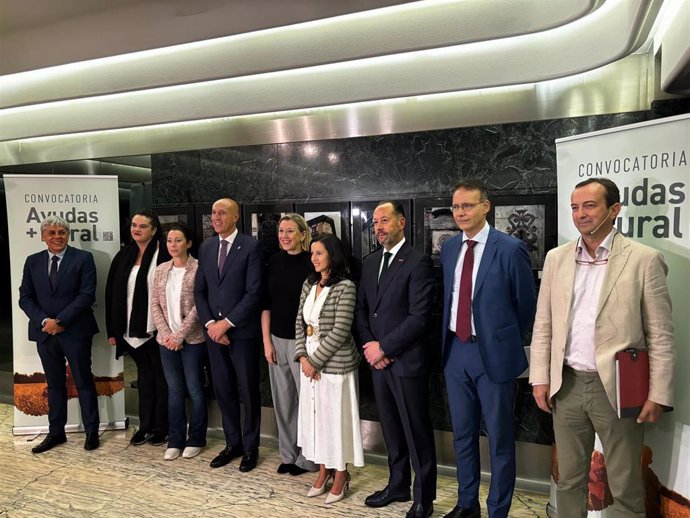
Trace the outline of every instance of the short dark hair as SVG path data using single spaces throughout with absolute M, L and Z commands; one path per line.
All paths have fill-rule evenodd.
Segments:
M 329 256 L 329 266 L 328 279 L 325 286 L 331 286 L 341 281 L 349 278 L 349 270 L 347 261 L 341 241 L 334 234 L 321 234 L 312 240 L 311 247 L 315 242 L 320 242 L 326 250 Z M 321 279 L 321 274 L 315 271 L 310 273 L 308 280 L 310 284 L 314 284 Z
M 457 183 L 454 187 L 452 193 L 453 195 L 458 189 L 472 190 L 476 190 L 480 192 L 480 201 L 489 200 L 489 193 L 485 183 L 480 180 L 476 179 L 468 179 Z
M 184 236 L 187 241 L 192 243 L 196 240 L 193 232 L 188 226 L 183 223 L 179 222 L 175 222 L 169 225 L 166 225 L 166 234 L 173 230 L 181 232 Z
M 405 218 L 404 208 L 400 202 L 396 200 L 386 200 L 381 202 L 375 207 L 378 208 L 387 204 L 392 204 L 393 212 L 396 216 Z
M 577 189 L 593 183 L 596 183 L 603 186 L 605 190 L 605 200 L 608 208 L 619 202 L 620 204 L 620 192 L 618 187 L 612 180 L 605 178 L 591 178 L 577 184 L 574 189 Z

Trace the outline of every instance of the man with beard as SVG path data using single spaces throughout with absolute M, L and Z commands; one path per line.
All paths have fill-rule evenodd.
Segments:
M 426 360 L 427 340 L 433 293 L 433 267 L 431 259 L 411 247 L 404 238 L 405 216 L 402 206 L 397 201 L 384 201 L 377 206 L 372 217 L 377 240 L 384 247 L 364 260 L 356 316 L 356 327 L 363 346 L 364 356 L 371 367 L 375 397 L 385 442 L 388 450 L 389 476 L 388 486 L 366 498 L 365 504 L 370 507 L 383 507 L 392 502 L 410 500 L 411 462 L 415 472 L 415 479 L 413 488 L 414 502 L 407 514 L 407 518 L 426 518 L 433 513 L 433 504 L 436 494 L 436 460 L 433 430 L 429 414 L 428 378 Z

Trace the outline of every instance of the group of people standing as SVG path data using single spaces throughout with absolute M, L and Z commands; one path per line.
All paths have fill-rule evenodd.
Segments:
M 332 233 L 312 238 L 305 220 L 295 213 L 282 216 L 277 230 L 281 249 L 264 267 L 258 241 L 238 233 L 239 205 L 226 197 L 213 203 L 211 222 L 217 235 L 201 244 L 198 261 L 189 255 L 193 237 L 183 225 L 169 228 L 164 247 L 159 220 L 151 210 L 135 213 L 131 225 L 132 242 L 113 258 L 106 288 L 107 335 L 117 354 L 129 353 L 137 364 L 140 424 L 131 444 L 168 443 L 164 459 L 196 457 L 206 443 L 207 414 L 204 390 L 206 353 L 225 436 L 225 447 L 210 463 L 216 469 L 241 457 L 240 472 L 257 466 L 260 428 L 259 339 L 268 365 L 278 431 L 281 474 L 318 473 L 306 496 L 326 495 L 326 503 L 335 503 L 345 497 L 350 481 L 347 465 L 364 465 L 359 415 L 357 370 L 361 355 L 369 363 L 381 426 L 388 453 L 388 485 L 366 497 L 364 504 L 373 508 L 413 500 L 406 518 L 427 518 L 433 514 L 437 478 L 434 433 L 429 413 L 428 340 L 434 296 L 433 261 L 405 241 L 406 217 L 400 202 L 384 200 L 373 211 L 373 228 L 381 249 L 365 259 L 358 289 L 351 280 L 342 244 Z M 516 478 L 513 409 L 517 377 L 529 367 L 522 342 L 534 324 L 530 377 L 538 407 L 553 413 L 560 474 L 557 503 L 560 517 L 586 517 L 588 463 L 596 431 L 601 437 L 607 457 L 614 507 L 620 516 L 644 516 L 639 462 L 644 422 L 654 422 L 672 401 L 673 329 L 663 259 L 657 251 L 625 239 L 612 228 L 621 205 L 617 188 L 610 180 L 593 179 L 577 185 L 571 197 L 574 222 L 582 237 L 548 253 L 538 302 L 529 254 L 525 243 L 491 227 L 486 220 L 491 206 L 485 185 L 473 180 L 462 182 L 453 189 L 451 211 L 461 233 L 445 242 L 441 252 L 443 291 L 442 361 L 451 419 L 458 480 L 458 502 L 445 518 L 479 518 L 479 436 L 482 417 L 487 431 L 492 473 L 487 505 L 490 518 L 507 518 Z M 90 363 L 91 338 L 98 330 L 91 310 L 97 277 L 91 254 L 67 246 L 69 224 L 53 216 L 43 221 L 40 232 L 49 249 L 27 258 L 19 303 L 29 317 L 29 338 L 36 341 L 48 382 L 50 434 L 33 451 L 40 454 L 65 441 L 66 403 L 64 359 L 69 360 L 79 394 L 88 450 L 98 448 L 98 410 Z M 631 346 L 649 350 L 651 394 L 637 418 L 617 418 L 612 356 Z M 185 411 L 185 392 L 192 401 L 189 420 Z

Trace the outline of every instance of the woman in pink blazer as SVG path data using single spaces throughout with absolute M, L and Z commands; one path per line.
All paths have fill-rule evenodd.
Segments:
M 174 460 L 182 454 L 183 458 L 194 458 L 205 445 L 208 419 L 204 388 L 204 374 L 203 369 L 206 347 L 194 302 L 194 284 L 198 263 L 188 252 L 192 244 L 191 231 L 183 225 L 173 224 L 168 231 L 166 242 L 172 260 L 161 264 L 156 269 L 153 286 L 152 303 L 152 315 L 158 332 L 157 336 L 163 368 L 168 387 L 169 430 L 168 435 L 168 446 L 164 456 L 165 460 Z M 189 394 L 192 404 L 189 419 L 189 429 L 187 434 L 187 419 L 185 407 L 185 387 Z

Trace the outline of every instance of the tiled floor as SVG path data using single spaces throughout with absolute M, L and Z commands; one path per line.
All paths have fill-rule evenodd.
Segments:
M 84 517 L 151 518 L 244 517 L 397 517 L 404 516 L 410 504 L 397 503 L 380 510 L 367 508 L 363 503 L 365 496 L 385 485 L 387 472 L 384 466 L 370 465 L 352 471 L 351 489 L 346 499 L 331 506 L 324 505 L 325 496 L 309 499 L 304 496 L 314 477 L 308 474 L 298 477 L 276 474 L 275 469 L 281 460 L 275 450 L 261 447 L 259 466 L 248 474 L 238 472 L 238 460 L 221 469 L 210 469 L 209 462 L 223 446 L 218 439 L 211 439 L 199 458 L 163 461 L 164 447 L 143 446 L 135 447 L 128 445 L 133 430 L 103 432 L 101 448 L 92 452 L 83 450 L 83 434 L 70 434 L 66 444 L 40 455 L 31 454 L 31 447 L 42 439 L 42 435 L 29 443 L 30 436 L 12 436 L 13 408 L 0 403 L 0 517 L 14 518 L 55 517 L 79 518 Z M 516 492 L 510 515 L 515 518 L 543 517 L 548 497 L 526 492 Z M 453 477 L 440 476 L 434 516 L 442 516 L 455 505 L 456 484 Z M 487 497 L 484 484 L 481 489 L 482 501 Z

